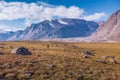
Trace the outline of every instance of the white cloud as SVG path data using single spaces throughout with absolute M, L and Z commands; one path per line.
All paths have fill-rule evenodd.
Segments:
M 106 14 L 104 13 L 95 13 L 95 14 L 83 17 L 83 19 L 88 20 L 97 20 L 102 18 L 106 16 Z
M 84 12 L 84 10 L 74 6 L 72 6 L 68 8 L 67 8 L 63 6 L 59 6 L 55 9 L 54 14 L 55 15 L 61 17 L 74 18 L 79 18 Z
M 47 19 L 49 20 L 53 18 L 55 16 L 69 18 L 77 18 L 81 16 L 82 13 L 83 15 L 84 10 L 74 6 L 72 6 L 68 8 L 64 6 L 54 6 L 44 3 L 38 3 L 40 4 L 34 3 L 30 3 L 30 4 L 23 2 L 8 2 L 10 3 L 3 1 L 1 1 L 0 4 L 0 20 L 13 20 L 23 18 L 27 19 L 26 20 L 27 24 L 35 21 L 39 21 Z
M 5 25 L 0 25 L 0 34 L 2 32 L 9 31 L 13 31 L 22 30 L 19 28 L 13 27 Z
M 48 19 L 46 20 L 51 20 L 52 18 L 58 16 L 56 17 L 65 18 L 81 18 L 81 17 L 84 13 L 85 11 L 82 9 L 78 7 L 74 6 L 68 7 L 68 8 L 64 6 L 54 6 L 46 3 L 40 2 L 36 3 L 32 3 L 18 2 L 10 2 L 0 1 L 0 20 L 12 20 L 21 19 L 21 18 L 25 19 L 26 23 L 24 24 L 29 25 L 35 22 L 39 22 Z M 88 16 L 83 17 L 83 19 L 90 20 L 95 20 L 100 18 L 106 15 L 103 14 L 105 13 L 95 13 L 95 14 Z

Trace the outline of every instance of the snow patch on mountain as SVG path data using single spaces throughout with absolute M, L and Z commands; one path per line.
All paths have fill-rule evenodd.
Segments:
M 58 22 L 61 24 L 68 25 L 68 23 L 60 19 L 58 19 Z

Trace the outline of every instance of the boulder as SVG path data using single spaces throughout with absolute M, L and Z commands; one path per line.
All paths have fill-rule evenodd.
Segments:
M 100 58 L 105 59 L 115 59 L 115 56 L 111 56 L 107 55 L 108 56 L 103 56 Z
M 82 50 L 82 55 L 84 58 L 88 58 L 92 56 L 95 56 L 93 51 L 89 50 L 84 50 L 83 52 Z
M 0 52 L 0 55 L 3 55 L 3 52 Z
M 0 45 L 0 49 L 4 49 L 4 46 Z
M 16 48 L 11 51 L 11 54 L 16 54 L 27 55 L 31 55 L 31 52 L 26 48 L 21 46 L 21 47 Z
M 109 62 L 107 63 L 112 63 L 117 64 L 117 61 L 115 60 L 115 56 L 111 56 L 107 55 L 108 56 L 103 56 L 102 55 L 101 60 L 97 60 L 97 62 L 105 63 Z
M 107 61 L 102 59 L 96 61 L 102 63 L 107 64 Z

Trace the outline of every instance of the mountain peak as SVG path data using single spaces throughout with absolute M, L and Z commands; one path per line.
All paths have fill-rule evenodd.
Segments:
M 120 11 L 119 9 L 116 13 L 116 14 L 120 13 Z

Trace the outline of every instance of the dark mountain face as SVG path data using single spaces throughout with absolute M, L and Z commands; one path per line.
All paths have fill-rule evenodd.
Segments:
M 9 38 L 5 38 L 4 40 L 37 40 L 47 38 L 66 38 L 81 37 L 85 37 L 89 36 L 96 31 L 96 30 L 99 26 L 98 24 L 92 21 L 87 21 L 79 19 L 55 19 L 50 21 L 46 20 L 37 24 L 33 24 L 25 29 L 26 30 L 20 31 L 18 31 L 13 34 L 15 35 L 11 35 Z M 0 38 L 1 39 L 2 41 L 2 38 Z
M 11 31 L 9 32 L 0 33 L 0 41 L 4 41 L 10 38 L 14 35 L 14 32 Z
M 56 37 L 63 38 L 67 38 L 80 37 L 85 37 L 91 35 L 98 27 L 98 25 L 94 23 L 90 22 L 87 22 L 83 20 L 74 20 L 72 21 L 68 21 L 68 25 L 61 25 L 61 28 L 57 30 L 57 31 L 50 34 L 48 35 L 51 36 L 55 37 L 52 35 L 56 34 L 58 36 Z
M 5 40 L 18 40 L 18 36 L 19 38 L 23 32 L 22 30 L 18 30 L 17 32 L 13 32 L 13 34 L 9 37 Z
M 19 39 L 22 40 L 36 40 L 46 38 L 66 38 L 81 37 L 85 37 L 90 35 L 94 32 L 95 32 L 98 27 L 98 25 L 94 22 L 88 21 L 77 19 L 54 19 L 56 20 L 48 21 L 46 20 L 38 24 L 32 25 L 26 29 L 25 30 L 22 35 L 21 35 Z

